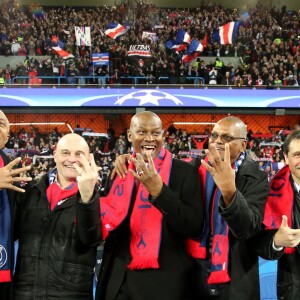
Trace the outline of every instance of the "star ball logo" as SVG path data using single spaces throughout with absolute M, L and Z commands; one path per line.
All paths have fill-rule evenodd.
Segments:
M 5 248 L 1 245 L 0 246 L 0 268 L 4 266 L 6 264 L 7 260 L 7 252 Z
M 151 90 L 146 89 L 148 90 L 142 90 L 135 92 L 130 93 L 125 95 L 117 100 L 114 105 L 123 105 L 124 103 L 125 102 L 135 100 L 135 101 L 139 101 L 138 105 L 140 106 L 142 105 L 149 104 L 154 106 L 158 106 L 161 104 L 158 102 L 162 102 L 165 104 L 170 101 L 171 102 L 176 104 L 177 105 L 183 105 L 182 101 L 180 100 L 176 97 L 168 93 L 156 90 Z

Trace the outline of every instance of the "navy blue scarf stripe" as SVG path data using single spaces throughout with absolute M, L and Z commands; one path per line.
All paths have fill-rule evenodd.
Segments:
M 8 197 L 7 192 L 6 190 L 0 190 L 0 283 L 2 281 L 1 277 L 4 278 L 4 275 L 3 277 L 1 276 L 1 272 L 3 272 L 7 273 L 7 271 L 11 269 L 11 259 L 12 251 L 11 246 L 12 248 L 11 239 L 11 219 L 10 206 Z M 8 281 L 6 277 L 5 281 Z

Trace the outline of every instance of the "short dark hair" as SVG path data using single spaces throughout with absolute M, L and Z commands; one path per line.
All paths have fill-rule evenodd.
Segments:
M 293 130 L 286 138 L 284 142 L 282 147 L 283 151 L 284 154 L 288 155 L 290 143 L 294 140 L 300 140 L 300 131 L 298 128 L 297 130 Z

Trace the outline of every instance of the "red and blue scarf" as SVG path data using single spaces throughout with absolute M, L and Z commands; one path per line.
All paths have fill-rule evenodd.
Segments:
M 286 165 L 275 175 L 270 184 L 270 190 L 266 206 L 265 207 L 264 221 L 263 222 L 267 229 L 277 229 L 281 226 L 282 220 L 282 215 L 286 215 L 288 219 L 288 226 L 292 229 L 292 211 L 294 203 L 294 191 L 291 183 L 290 182 L 290 170 L 288 165 Z M 286 247 L 284 251 L 287 255 L 295 252 L 295 248 L 290 248 Z
M 130 219 L 130 228 L 131 232 L 130 251 L 132 258 L 128 268 L 132 270 L 138 269 L 159 268 L 158 260 L 160 247 L 163 215 L 157 208 L 150 203 L 148 199 L 149 193 L 141 183 L 137 188 L 137 191 L 134 199 L 135 178 L 134 178 L 129 171 L 124 180 L 117 176 L 107 197 L 101 197 L 100 201 L 102 228 L 102 232 L 104 240 L 108 236 L 109 232 L 115 230 L 122 222 L 126 217 L 128 213 L 131 201 L 135 201 Z M 155 168 L 163 180 L 164 184 L 168 185 L 172 163 L 172 154 L 168 151 L 162 148 L 159 154 L 154 160 Z M 130 162 L 128 169 L 135 169 L 133 162 Z
M 12 278 L 11 269 L 12 248 L 11 233 L 11 214 L 10 205 L 6 189 L 2 189 L 0 192 L 0 282 L 10 282 Z M 0 155 L 0 168 L 4 167 L 4 163 L 2 158 Z
M 228 236 L 229 230 L 227 223 L 221 216 L 218 210 L 221 193 L 217 186 L 215 184 L 212 175 L 207 171 L 203 165 L 200 165 L 198 170 L 203 196 L 202 194 L 203 207 L 205 208 L 204 225 L 204 230 L 199 241 L 193 240 L 187 240 L 187 251 L 192 257 L 200 259 L 207 259 L 208 257 L 207 253 L 208 249 L 207 244 L 209 241 L 210 232 L 212 236 L 212 247 L 211 251 L 212 255 L 211 260 L 211 270 L 207 282 L 209 284 L 225 283 L 231 281 L 228 271 L 229 244 L 229 240 Z M 245 153 L 242 153 L 238 159 L 233 165 L 236 174 L 245 157 Z M 205 161 L 208 162 L 208 158 L 206 157 Z

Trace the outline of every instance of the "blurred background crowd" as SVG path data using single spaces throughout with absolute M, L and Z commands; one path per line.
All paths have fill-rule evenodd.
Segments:
M 20 165 L 24 166 L 31 165 L 32 167 L 25 176 L 30 176 L 37 178 L 51 170 L 55 165 L 53 158 L 53 152 L 55 149 L 58 141 L 65 133 L 59 132 L 55 126 L 50 134 L 40 134 L 38 128 L 31 126 L 29 130 L 22 128 L 16 133 L 11 132 L 10 137 L 6 145 L 4 150 L 12 160 L 17 157 L 22 157 Z M 99 172 L 99 179 L 104 186 L 106 180 L 114 166 L 114 161 L 118 155 L 132 152 L 131 145 L 127 138 L 126 130 L 118 136 L 115 135 L 115 130 L 110 126 L 106 133 L 99 134 L 92 132 L 86 132 L 80 128 L 75 128 L 74 132 L 84 136 L 88 143 L 91 151 L 94 155 L 96 163 L 101 169 Z M 267 172 L 270 180 L 285 164 L 281 146 L 285 138 L 290 132 L 290 128 L 283 128 L 275 132 L 271 130 L 267 133 L 255 132 L 254 134 L 250 128 L 247 137 L 247 149 L 253 158 L 259 165 L 261 169 Z M 210 134 L 210 130 L 206 129 L 202 132 L 197 132 L 189 133 L 171 124 L 165 132 L 163 147 L 172 152 L 173 156 L 184 160 L 189 161 L 198 156 L 203 156 L 207 145 Z
M 0 84 L 28 84 L 25 79 L 13 80 L 17 76 L 47 76 L 64 77 L 62 83 L 75 83 L 67 78 L 79 76 L 92 76 L 84 80 L 83 83 L 101 85 L 120 83 L 128 83 L 127 77 L 135 76 L 148 77 L 140 83 L 193 84 L 200 82 L 189 77 L 200 77 L 205 80 L 199 84 L 247 86 L 299 86 L 300 74 L 300 12 L 289 10 L 285 5 L 280 9 L 267 9 L 262 5 L 240 10 L 202 2 L 197 7 L 185 9 L 160 8 L 143 1 L 136 1 L 134 8 L 130 8 L 125 0 L 111 7 L 40 7 L 37 3 L 30 6 L 20 6 L 15 0 L 7 0 L 0 5 L 0 55 L 7 57 L 12 56 L 19 57 L 16 64 L 0 65 Z M 182 29 L 192 37 L 201 41 L 207 35 L 207 44 L 200 56 L 189 63 L 184 63 L 176 51 L 166 48 L 166 42 L 175 38 L 179 29 Z M 131 44 L 149 44 L 153 57 L 153 63 L 148 66 L 135 67 L 128 63 L 127 52 Z M 212 40 L 212 33 L 221 26 L 231 21 L 239 21 L 240 25 L 233 44 L 222 45 Z M 74 26 L 89 26 L 91 30 L 91 46 L 76 46 Z M 104 33 L 107 25 L 112 22 L 131 27 L 125 34 L 116 39 L 112 39 Z M 92 67 L 92 53 L 109 53 L 109 66 Z M 52 45 L 58 39 L 62 42 L 66 51 L 75 57 L 70 59 L 64 59 L 52 52 Z M 156 33 L 156 39 L 142 39 L 144 31 Z M 47 78 L 37 83 L 49 84 L 55 83 L 55 79 Z M 108 76 L 107 81 L 99 80 L 93 76 Z M 238 63 L 231 62 L 229 58 L 236 58 Z

